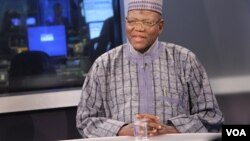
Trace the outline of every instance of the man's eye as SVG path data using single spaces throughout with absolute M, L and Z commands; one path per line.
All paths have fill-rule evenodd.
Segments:
M 133 24 L 137 23 L 136 22 L 135 20 L 129 20 L 128 23 Z
M 142 22 L 145 24 L 143 25 L 147 25 L 150 26 L 154 23 L 147 21 Z

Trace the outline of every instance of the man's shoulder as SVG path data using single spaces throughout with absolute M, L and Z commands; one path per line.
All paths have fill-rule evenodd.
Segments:
M 185 53 L 186 52 L 190 52 L 190 48 L 189 50 L 188 48 L 181 45 L 169 42 L 162 42 L 160 43 L 164 45 L 163 46 L 167 49 L 174 50 Z
M 120 58 L 122 56 L 121 54 L 123 51 L 123 46 L 125 45 L 120 45 L 110 50 L 99 56 L 96 60 L 96 62 L 101 62 L 99 61 L 103 62 L 110 61 L 112 58 L 112 60 Z
M 191 50 L 184 46 L 177 44 L 169 42 L 160 42 L 165 49 L 166 51 L 171 52 L 177 54 L 188 55 L 195 56 L 195 55 Z

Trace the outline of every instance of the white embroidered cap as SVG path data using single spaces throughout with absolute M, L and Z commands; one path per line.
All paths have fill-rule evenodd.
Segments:
M 133 10 L 149 10 L 157 12 L 161 14 L 162 14 L 162 10 L 163 0 L 128 0 L 128 11 Z

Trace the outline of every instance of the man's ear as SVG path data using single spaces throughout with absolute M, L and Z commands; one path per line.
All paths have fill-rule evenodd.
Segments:
M 158 26 L 159 30 L 159 34 L 161 34 L 164 28 L 164 25 L 165 23 L 163 19 L 160 20 L 162 21 L 160 21 Z

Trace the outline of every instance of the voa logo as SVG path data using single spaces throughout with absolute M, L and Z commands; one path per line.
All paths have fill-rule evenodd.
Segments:
M 239 129 L 241 130 L 237 129 L 226 129 L 227 136 L 246 136 L 246 133 L 244 129 Z

